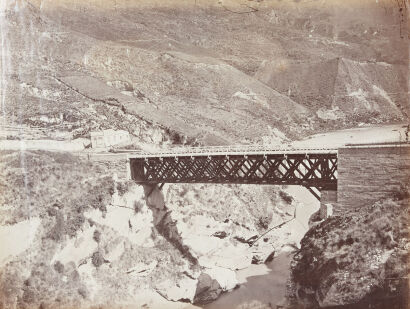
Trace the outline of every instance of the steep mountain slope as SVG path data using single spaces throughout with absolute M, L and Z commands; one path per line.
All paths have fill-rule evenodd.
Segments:
M 254 140 L 261 136 L 269 134 L 268 127 L 274 125 L 283 126 L 284 122 L 291 123 L 301 123 L 305 122 L 309 125 L 308 118 L 312 115 L 307 109 L 226 63 L 213 58 L 173 51 L 160 54 L 155 52 L 132 48 L 114 48 L 115 52 L 111 54 L 113 47 L 98 46 L 87 54 L 87 67 L 102 76 L 116 80 L 125 81 L 143 93 L 150 93 L 149 100 L 155 103 L 160 110 L 164 110 L 175 118 L 193 124 L 192 120 L 195 119 L 195 126 L 202 131 L 209 131 L 227 140 L 240 141 L 242 136 L 244 142 Z M 131 64 L 123 60 L 129 58 L 140 58 L 140 61 Z M 111 59 L 110 63 L 101 67 L 108 55 Z
M 146 2 L 114 1 L 79 2 L 73 1 L 9 2 L 2 23 L 2 34 L 6 39 L 2 52 L 4 61 L 3 72 L 7 78 L 5 100 L 2 109 L 14 122 L 27 123 L 30 117 L 49 113 L 53 110 L 66 110 L 67 119 L 82 118 L 82 123 L 63 120 L 77 131 L 75 135 L 86 135 L 90 129 L 121 126 L 118 121 L 107 123 L 87 108 L 94 105 L 104 108 L 113 100 L 95 100 L 102 88 L 108 93 L 121 93 L 124 100 L 117 104 L 116 112 L 130 114 L 140 127 L 153 123 L 172 135 L 185 136 L 186 141 L 213 144 L 259 142 L 263 140 L 280 141 L 280 137 L 271 132 L 279 130 L 291 138 L 324 128 L 352 126 L 360 122 L 381 122 L 407 119 L 404 112 L 408 107 L 408 50 L 404 30 L 405 21 L 398 5 L 387 0 L 376 3 L 370 1 L 359 4 L 300 1 L 296 2 L 264 1 L 247 3 L 236 1 L 227 2 L 199 1 L 195 3 L 176 1 L 165 4 Z M 86 95 L 68 83 L 61 84 L 65 76 L 79 75 L 75 84 L 87 85 L 89 75 L 101 82 L 100 86 L 92 88 Z
M 322 62 L 313 62 L 285 63 L 280 61 L 265 63 L 255 75 L 258 79 L 290 97 L 297 102 L 315 111 L 320 118 L 345 121 L 354 117 L 363 121 L 372 117 L 387 120 L 401 119 L 402 114 L 406 115 L 410 107 L 408 103 L 408 95 L 405 91 L 407 84 L 408 67 L 401 65 L 394 65 L 386 63 L 370 62 L 362 62 L 341 58 L 336 58 Z

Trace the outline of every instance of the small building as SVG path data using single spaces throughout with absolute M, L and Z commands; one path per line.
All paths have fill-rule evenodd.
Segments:
M 129 132 L 124 130 L 119 130 L 107 129 L 107 130 L 91 132 L 91 142 L 92 148 L 105 148 L 123 143 L 129 142 L 131 140 L 130 137 Z

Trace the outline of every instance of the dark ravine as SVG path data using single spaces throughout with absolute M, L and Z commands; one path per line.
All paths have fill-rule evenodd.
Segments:
M 190 262 L 192 267 L 198 268 L 198 261 L 196 257 L 192 255 L 188 247 L 184 245 L 181 237 L 176 225 L 176 222 L 172 219 L 171 215 L 171 211 L 166 207 L 164 197 L 162 192 L 156 185 L 152 186 L 148 185 L 143 186 L 147 204 L 150 208 L 152 212 L 154 220 L 153 222 L 154 226 L 159 233 L 178 250 L 179 250 L 184 257 Z

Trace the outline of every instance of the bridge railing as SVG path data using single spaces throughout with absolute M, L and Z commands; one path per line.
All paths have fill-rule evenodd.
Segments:
M 185 156 L 201 156 L 224 155 L 231 155 L 274 154 L 283 154 L 318 153 L 322 154 L 333 153 L 337 153 L 337 148 L 300 148 L 284 147 L 267 145 L 233 145 L 231 146 L 213 146 L 191 147 L 172 147 L 165 149 L 159 149 L 154 151 L 134 150 L 118 150 L 115 152 L 127 152 L 130 158 L 153 157 Z

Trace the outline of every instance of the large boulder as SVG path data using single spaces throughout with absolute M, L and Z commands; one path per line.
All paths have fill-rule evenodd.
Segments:
M 220 267 L 214 267 L 203 272 L 208 275 L 212 278 L 216 280 L 219 284 L 224 292 L 227 291 L 234 289 L 238 284 L 238 280 L 237 280 L 235 271 L 226 268 Z
M 209 275 L 203 272 L 199 277 L 193 303 L 199 305 L 207 304 L 217 299 L 223 291 L 221 286 L 218 281 L 214 279 Z
M 192 302 L 195 301 L 196 294 L 197 288 L 197 282 L 195 279 L 187 278 L 183 278 L 175 281 L 170 279 L 162 281 L 160 284 L 156 285 L 155 290 L 162 296 L 166 299 L 172 301 Z
M 194 299 L 194 304 L 203 305 L 211 302 L 215 300 L 219 297 L 221 293 L 234 289 L 238 286 L 238 281 L 235 272 L 229 269 L 224 268 L 220 267 L 214 267 L 206 270 L 198 277 L 198 281 Z

